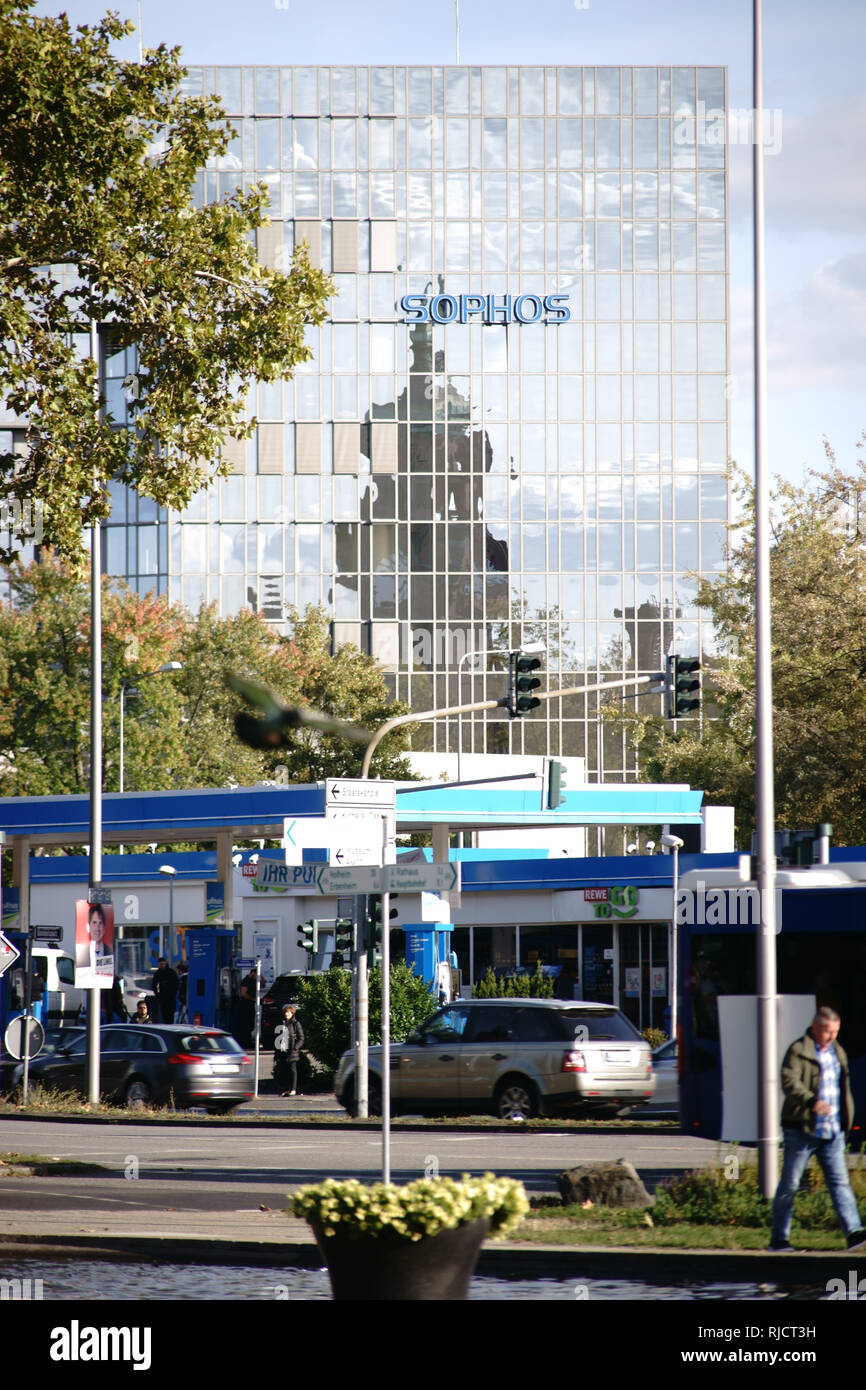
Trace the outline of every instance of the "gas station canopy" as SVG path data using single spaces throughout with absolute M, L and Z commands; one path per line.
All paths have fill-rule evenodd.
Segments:
M 557 827 L 580 825 L 700 824 L 703 792 L 680 785 L 624 784 L 585 785 L 566 789 L 564 803 L 554 810 L 546 809 L 542 778 L 534 777 L 511 784 L 401 783 L 396 788 L 396 821 L 398 835 L 442 823 L 456 828 Z M 209 841 L 227 832 L 238 838 L 281 839 L 285 817 L 323 816 L 325 812 L 325 786 L 321 784 L 178 791 L 111 793 L 102 795 L 103 837 L 106 843 Z M 90 811 L 88 795 L 0 798 L 0 825 L 10 839 L 26 839 L 33 845 L 87 844 L 90 837 Z

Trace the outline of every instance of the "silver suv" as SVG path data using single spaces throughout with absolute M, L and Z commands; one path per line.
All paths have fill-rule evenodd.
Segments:
M 493 1000 L 462 1001 L 439 1009 L 402 1043 L 392 1044 L 390 1063 L 392 1110 L 491 1112 L 503 1118 L 529 1118 L 565 1110 L 600 1111 L 607 1114 L 646 1103 L 656 1089 L 649 1044 L 618 1008 L 593 1002 L 541 1000 Z M 354 1055 L 350 1050 L 342 1056 L 335 1078 L 336 1096 L 350 1114 L 355 1112 Z M 382 1048 L 369 1048 L 370 1112 L 376 1114 L 381 1102 Z

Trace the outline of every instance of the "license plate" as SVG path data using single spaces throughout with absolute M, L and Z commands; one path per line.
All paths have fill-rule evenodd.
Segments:
M 627 1065 L 631 1063 L 632 1059 L 631 1051 L 625 1050 L 623 1051 L 607 1051 L 605 1054 L 606 1061 L 609 1063 Z
M 216 1064 L 212 1063 L 211 1068 L 212 1072 L 218 1074 L 237 1073 L 239 1069 L 238 1065 L 234 1064 Z

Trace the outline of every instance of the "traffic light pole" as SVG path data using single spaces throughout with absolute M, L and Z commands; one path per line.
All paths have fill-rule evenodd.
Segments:
M 396 717 L 382 724 L 375 732 L 366 748 L 361 771 L 361 778 L 369 778 L 372 759 L 376 749 L 384 737 L 398 727 L 437 719 L 499 708 L 507 709 L 507 699 L 498 699 L 453 706 L 442 709 L 433 709 Z M 576 695 L 652 685 L 664 680 L 664 674 L 657 673 L 652 675 L 590 684 L 537 693 L 534 698 L 541 702 Z

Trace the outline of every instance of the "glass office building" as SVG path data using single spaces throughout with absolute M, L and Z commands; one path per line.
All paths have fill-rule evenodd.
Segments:
M 524 642 L 544 642 L 546 683 L 556 688 L 659 670 L 670 645 L 687 654 L 710 653 L 713 635 L 695 605 L 697 576 L 721 569 L 727 516 L 728 394 L 725 72 L 723 68 L 432 67 L 191 68 L 187 91 L 219 94 L 237 132 L 226 155 L 198 176 L 195 197 L 201 203 L 261 180 L 269 189 L 271 223 L 257 234 L 261 262 L 282 269 L 301 240 L 337 285 L 329 322 L 308 334 L 314 356 L 289 383 L 261 384 L 248 407 L 260 422 L 253 440 L 227 448 L 232 474 L 178 516 L 117 488 L 105 546 L 107 570 L 193 607 L 214 600 L 224 615 L 250 604 L 282 632 L 289 608 L 321 603 L 332 614 L 334 643 L 353 642 L 384 664 L 395 695 L 419 710 L 505 694 L 502 654 Z M 510 724 L 498 712 L 462 720 L 464 750 L 587 755 L 589 775 L 630 776 L 618 736 L 597 747 L 597 697 L 563 697 Z M 456 720 L 420 725 L 415 747 L 454 752 Z M 109 388 L 117 398 L 129 363 L 108 362 Z

